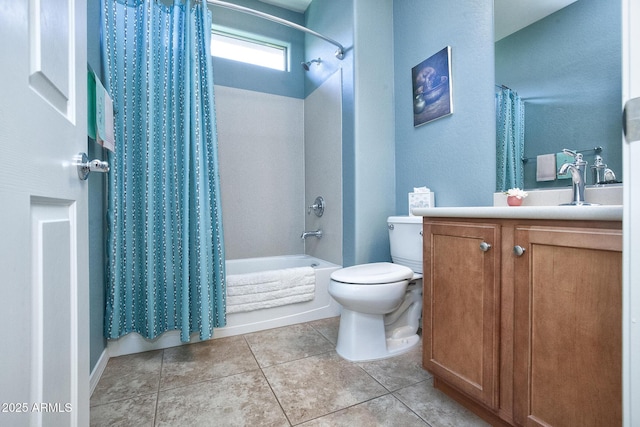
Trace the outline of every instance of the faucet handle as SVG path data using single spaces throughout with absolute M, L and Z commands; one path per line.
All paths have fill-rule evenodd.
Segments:
M 586 165 L 586 161 L 585 163 L 583 159 L 583 154 L 577 151 L 564 148 L 562 151 L 565 154 L 571 156 L 575 158 L 575 164 L 580 166 L 582 165 Z
M 307 214 L 310 215 L 312 210 L 313 210 L 316 216 L 320 217 L 323 215 L 325 207 L 325 202 L 323 197 L 322 196 L 318 196 L 315 200 L 313 205 L 308 206 L 307 210 Z

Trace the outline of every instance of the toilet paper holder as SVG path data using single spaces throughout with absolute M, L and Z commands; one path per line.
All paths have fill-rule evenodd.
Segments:
M 109 172 L 110 168 L 108 162 L 96 159 L 89 161 L 86 153 L 80 152 L 76 157 L 76 163 L 78 175 L 81 180 L 86 180 L 90 172 L 99 172 L 104 173 Z

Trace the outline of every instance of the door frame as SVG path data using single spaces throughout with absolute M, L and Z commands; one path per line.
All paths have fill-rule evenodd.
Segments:
M 629 427 L 640 424 L 640 408 L 637 404 L 640 398 L 640 266 L 631 260 L 640 258 L 640 246 L 636 243 L 640 241 L 640 169 L 632 167 L 640 161 L 640 140 L 629 144 L 623 139 L 623 233 L 624 237 L 623 248 L 623 413 L 624 425 Z M 623 104 L 630 99 L 640 97 L 640 42 L 640 29 L 637 24 L 640 20 L 640 0 L 622 0 L 622 74 Z M 635 248 L 631 242 L 636 242 Z

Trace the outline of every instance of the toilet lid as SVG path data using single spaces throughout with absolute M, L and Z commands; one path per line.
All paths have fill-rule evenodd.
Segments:
M 338 282 L 357 284 L 380 284 L 397 282 L 403 280 L 407 280 L 413 278 L 413 271 L 408 267 L 396 264 L 385 262 L 373 263 L 359 265 L 348 267 L 334 271 L 331 275 L 331 279 Z

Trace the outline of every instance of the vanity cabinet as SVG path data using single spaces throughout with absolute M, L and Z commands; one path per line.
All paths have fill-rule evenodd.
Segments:
M 426 224 L 423 232 L 425 245 L 424 259 L 428 260 L 423 281 L 423 339 L 424 345 L 423 354 L 425 368 L 459 390 L 483 403 L 494 410 L 497 404 L 498 354 L 497 342 L 499 330 L 499 277 L 500 253 L 493 248 L 500 240 L 500 226 L 493 224 L 462 224 L 442 222 Z
M 524 255 L 515 259 L 514 413 L 517 423 L 528 426 L 613 426 L 622 424 L 622 385 L 621 381 L 622 339 L 622 236 L 620 230 L 584 229 L 571 229 L 537 226 L 518 226 L 515 232 L 515 241 L 525 250 Z
M 423 366 L 434 375 L 434 385 L 494 425 L 543 426 L 614 426 L 622 424 L 622 338 L 622 235 L 620 222 L 449 218 L 424 218 L 424 267 Z

